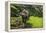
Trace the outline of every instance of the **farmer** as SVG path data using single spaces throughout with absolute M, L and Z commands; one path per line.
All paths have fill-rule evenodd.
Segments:
M 23 9 L 21 13 L 20 11 L 20 15 L 22 16 L 22 22 L 25 24 L 28 17 L 29 12 L 25 9 Z

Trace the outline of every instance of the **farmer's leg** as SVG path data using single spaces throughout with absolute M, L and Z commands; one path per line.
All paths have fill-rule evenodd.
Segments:
M 22 18 L 22 22 L 25 22 L 24 19 L 23 15 Z
M 26 22 L 28 17 L 26 15 L 25 18 L 25 24 Z

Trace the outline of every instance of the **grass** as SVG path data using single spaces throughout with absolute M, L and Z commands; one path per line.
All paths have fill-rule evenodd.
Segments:
M 41 17 L 36 17 L 32 16 L 28 18 L 30 19 L 26 22 L 32 24 L 32 27 L 35 28 L 42 28 L 43 26 L 43 18 Z
M 43 26 L 43 18 L 41 17 L 30 16 L 29 19 L 28 21 L 27 19 L 27 23 L 31 25 L 32 23 L 32 28 L 42 28 Z M 11 17 L 11 21 L 9 22 L 13 25 L 17 25 L 16 24 L 15 20 L 16 22 L 16 17 Z M 22 21 L 22 18 L 21 17 L 17 17 L 20 18 L 18 19 Z

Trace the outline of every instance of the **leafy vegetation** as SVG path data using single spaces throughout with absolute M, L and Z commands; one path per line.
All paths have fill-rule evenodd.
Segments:
M 30 5 L 18 4 L 11 4 L 11 17 L 18 16 L 19 16 L 19 13 L 24 9 L 25 9 L 29 11 L 29 15 L 32 16 L 37 16 L 42 17 L 43 13 L 43 6 L 41 5 Z
M 10 18 L 11 16 L 10 20 L 10 24 L 11 28 L 14 28 L 12 29 L 17 28 L 24 28 L 24 26 L 27 28 L 42 28 L 43 26 L 43 6 L 41 5 L 30 5 L 18 4 L 11 4 L 10 7 L 11 5 L 10 9 L 11 7 L 11 14 Z M 22 21 L 22 16 L 19 15 L 20 13 L 23 9 L 25 9 L 29 12 L 29 16 L 27 21 L 26 19 L 26 23 L 25 25 Z
M 32 27 L 35 28 L 39 28 L 43 27 L 43 20 L 42 22 L 43 18 L 41 17 L 30 16 L 28 21 L 26 22 L 32 24 Z

